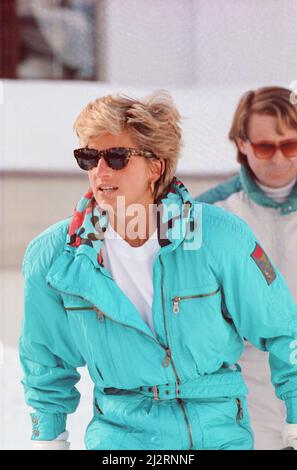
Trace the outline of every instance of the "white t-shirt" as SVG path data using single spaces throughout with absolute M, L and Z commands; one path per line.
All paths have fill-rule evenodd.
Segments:
M 116 283 L 127 296 L 135 306 L 143 319 L 148 325 L 155 335 L 152 318 L 153 288 L 153 265 L 155 257 L 160 248 L 157 235 L 157 229 L 143 245 L 138 247 L 133 247 L 127 242 L 112 228 L 111 224 L 109 224 L 105 233 L 104 240 L 102 246 L 104 266 L 111 274 Z

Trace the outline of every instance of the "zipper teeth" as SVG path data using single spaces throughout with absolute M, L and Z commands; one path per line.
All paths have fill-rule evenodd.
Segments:
M 210 293 L 205 294 L 201 294 L 189 296 L 177 296 L 172 299 L 173 301 L 177 301 L 190 299 L 197 298 L 201 298 L 215 295 L 217 293 L 220 291 L 220 287 L 214 291 Z
M 193 445 L 192 433 L 189 421 L 185 408 L 184 404 L 182 400 L 183 399 L 178 398 L 177 400 L 179 404 L 180 405 L 183 412 L 184 416 L 187 426 L 189 434 L 190 440 L 190 449 L 192 449 Z
M 166 319 L 165 311 L 166 307 L 165 305 L 164 284 L 164 265 L 160 255 L 159 257 L 162 268 L 162 294 L 163 314 L 164 322 L 166 338 L 169 351 L 170 351 L 169 344 L 169 338 Z M 193 444 L 192 433 L 188 417 L 183 403 L 181 399 L 177 397 L 177 401 L 181 408 L 185 419 L 189 436 L 190 442 L 190 449 L 194 448 L 193 447 Z M 177 373 L 177 371 L 174 363 L 172 357 L 171 353 L 170 355 L 170 359 L 177 382 L 178 386 L 180 383 L 180 379 Z
M 114 322 L 125 326 L 125 327 L 133 329 L 145 335 L 149 338 L 154 341 L 164 349 L 166 350 L 166 347 L 164 346 L 154 338 L 149 335 L 141 330 L 137 328 L 115 320 L 109 316 L 107 314 L 96 307 L 94 307 L 95 310 L 102 314 L 107 318 Z
M 172 365 L 177 381 L 178 385 L 180 384 L 180 379 L 179 377 L 172 358 L 171 351 L 169 347 L 169 338 L 167 324 L 165 312 L 166 308 L 165 307 L 164 285 L 164 267 L 163 262 L 160 255 L 160 262 L 162 266 L 162 298 L 163 312 L 163 316 L 165 329 L 165 333 L 167 341 L 168 348 L 167 348 L 170 352 L 170 356 L 167 352 L 167 356 L 171 357 L 170 358 L 170 361 Z
M 66 311 L 67 310 L 94 310 L 94 307 L 64 307 Z

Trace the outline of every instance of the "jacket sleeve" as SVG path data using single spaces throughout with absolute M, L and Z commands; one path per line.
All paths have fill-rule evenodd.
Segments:
M 19 356 L 24 375 L 22 382 L 24 389 L 26 403 L 35 410 L 31 415 L 33 429 L 32 440 L 50 440 L 54 439 L 65 430 L 67 414 L 75 412 L 80 400 L 80 394 L 75 386 L 81 377 L 76 368 L 85 365 L 85 361 L 78 351 L 71 336 L 67 316 L 59 294 L 48 286 L 45 281 L 48 266 L 51 262 L 46 239 L 30 244 L 26 251 L 22 268 L 24 279 L 24 314 L 19 341 Z
M 217 252 L 215 258 L 219 264 L 217 268 L 221 278 L 220 282 L 223 288 L 225 303 L 229 313 L 239 334 L 259 349 L 269 352 L 269 360 L 271 371 L 271 380 L 274 386 L 277 397 L 286 401 L 288 423 L 297 423 L 297 307 L 282 274 L 278 271 L 273 262 L 269 259 L 264 250 L 247 224 L 236 217 L 232 215 L 232 222 L 228 224 L 218 224 L 216 234 Z

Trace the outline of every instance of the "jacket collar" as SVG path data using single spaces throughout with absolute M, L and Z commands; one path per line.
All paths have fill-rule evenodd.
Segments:
M 90 188 L 80 200 L 76 206 L 70 223 L 65 246 L 65 250 L 76 256 L 83 254 L 88 255 L 95 267 L 104 268 L 104 262 L 102 254 L 102 245 L 104 238 L 104 234 L 107 228 L 108 223 L 108 214 L 98 206 Z M 183 241 L 189 230 L 194 230 L 194 202 L 188 191 L 184 185 L 178 178 L 174 177 L 164 197 L 156 204 L 157 214 L 157 229 L 159 245 L 162 252 L 173 251 Z
M 145 323 L 134 305 L 126 295 L 120 289 L 116 290 L 110 274 L 105 269 L 101 250 L 105 229 L 108 223 L 107 215 L 96 204 L 92 192 L 88 191 L 77 204 L 70 224 L 64 251 L 53 263 L 47 275 L 46 280 L 49 286 L 65 294 L 69 294 L 78 298 L 88 301 L 114 320 L 132 327 L 136 328 L 154 338 L 149 326 Z M 157 219 L 157 225 L 160 248 L 159 254 L 173 250 L 182 242 L 189 230 L 190 234 L 186 240 L 190 241 L 194 231 L 194 240 L 201 244 L 201 204 L 194 203 L 186 188 L 180 180 L 174 178 L 165 197 L 159 203 L 160 215 Z M 175 213 L 168 217 L 170 207 L 174 202 Z M 105 276 L 98 278 L 98 269 Z M 177 204 L 181 209 L 178 215 Z
M 250 199 L 257 203 L 257 204 L 265 207 L 269 207 L 277 209 L 280 209 L 281 214 L 285 215 L 292 212 L 297 211 L 297 182 L 294 187 L 287 201 L 283 203 L 279 203 L 268 197 L 256 183 L 252 171 L 247 167 L 242 165 L 240 171 L 240 178 L 243 189 Z

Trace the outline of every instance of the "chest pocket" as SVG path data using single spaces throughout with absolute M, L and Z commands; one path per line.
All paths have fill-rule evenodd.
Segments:
M 68 317 L 72 326 L 79 326 L 79 330 L 78 332 L 81 339 L 82 333 L 81 327 L 83 331 L 88 332 L 95 330 L 98 330 L 97 334 L 99 334 L 98 323 L 98 319 L 100 323 L 105 322 L 105 317 L 102 311 L 98 308 L 88 301 L 80 297 L 66 294 L 62 295 L 63 300 L 64 308 L 68 315 Z
M 64 307 L 66 311 L 71 311 L 90 310 L 95 310 L 95 307 L 89 302 L 81 297 L 68 294 L 62 294 L 63 301 Z
M 223 293 L 221 287 L 216 283 L 211 284 L 195 288 L 189 288 L 181 290 L 171 297 L 171 316 L 173 322 L 179 330 L 184 332 L 186 338 L 192 338 L 194 342 L 199 338 L 200 343 L 211 344 L 216 341 L 221 342 L 220 336 L 226 332 L 227 323 L 223 311 Z
M 81 297 L 65 294 L 62 295 L 63 300 L 64 308 L 68 313 L 83 313 L 87 314 L 93 312 L 100 321 L 104 321 L 104 316 L 103 312 L 88 301 L 84 299 Z
M 174 314 L 178 314 L 183 311 L 187 311 L 189 309 L 197 307 L 199 308 L 199 306 L 203 308 L 203 303 L 205 306 L 211 303 L 216 303 L 218 299 L 214 299 L 214 302 L 212 302 L 212 297 L 217 297 L 221 290 L 220 286 L 216 285 L 211 285 L 200 288 L 190 289 L 184 289 L 180 292 L 172 297 L 171 301 L 172 303 L 172 311 Z M 198 304 L 191 301 L 199 301 Z
M 189 367 L 185 373 L 191 373 L 191 367 L 195 367 L 199 375 L 200 374 L 210 373 L 219 368 L 223 362 L 229 362 L 229 354 L 233 347 L 237 337 L 234 331 L 234 325 L 231 319 L 227 317 L 228 312 L 224 308 L 224 300 L 223 289 L 216 283 L 192 288 L 182 289 L 171 296 L 171 310 L 172 326 L 182 348 L 183 352 L 187 359 Z
M 97 384 L 101 386 L 106 379 L 109 379 L 110 374 L 105 372 L 111 368 L 108 358 L 109 356 L 106 339 L 105 318 L 102 312 L 90 302 L 78 296 L 67 294 L 62 294 L 62 299 L 64 308 L 67 313 L 69 324 L 73 337 L 76 342 L 79 349 L 86 359 L 92 379 Z

